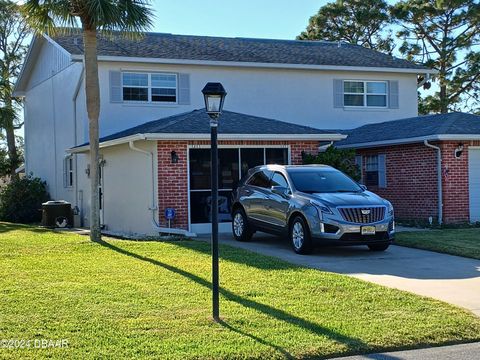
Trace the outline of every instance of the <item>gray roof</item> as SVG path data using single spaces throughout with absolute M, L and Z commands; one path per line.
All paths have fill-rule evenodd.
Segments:
M 426 138 L 441 135 L 450 135 L 453 137 L 456 135 L 465 135 L 480 136 L 480 116 L 466 113 L 456 112 L 445 114 L 438 114 L 421 116 L 367 125 L 351 130 L 344 130 L 343 133 L 348 134 L 347 139 L 337 142 L 336 145 L 343 147 L 347 147 L 350 145 L 360 145 L 370 143 L 382 142 L 386 143 L 390 142 L 394 143 L 404 139 Z
M 344 66 L 413 69 L 424 70 L 428 68 L 360 46 L 344 43 L 320 41 L 278 40 L 267 39 L 233 38 L 165 34 L 163 33 L 146 33 L 143 37 L 134 40 L 116 35 L 109 37 L 99 37 L 98 46 L 98 56 L 114 56 L 147 58 L 193 60 L 235 62 L 283 64 Z M 77 30 L 65 35 L 54 36 L 55 41 L 72 55 L 83 55 L 83 42 L 81 33 Z
M 252 135 L 281 134 L 292 135 L 319 134 L 338 134 L 338 133 L 290 123 L 261 117 L 244 114 L 228 111 L 223 111 L 219 121 L 218 130 L 218 134 Z M 101 137 L 100 142 L 105 142 L 139 134 L 210 134 L 210 119 L 204 108 L 145 123 L 102 138 Z

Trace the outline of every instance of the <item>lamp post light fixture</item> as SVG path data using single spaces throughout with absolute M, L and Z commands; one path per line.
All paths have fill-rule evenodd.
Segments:
M 227 94 L 221 83 L 208 82 L 202 91 L 204 96 L 206 111 L 210 117 L 211 143 L 211 190 L 212 234 L 211 238 L 212 260 L 212 312 L 214 321 L 220 322 L 219 309 L 219 265 L 218 242 L 218 148 L 217 139 L 218 119 L 222 111 L 226 94 Z

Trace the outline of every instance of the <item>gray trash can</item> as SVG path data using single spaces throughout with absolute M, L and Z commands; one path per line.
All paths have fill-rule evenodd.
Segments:
M 72 209 L 70 203 L 62 200 L 58 201 L 49 201 L 42 204 L 42 226 L 53 228 L 64 228 L 73 226 L 73 214 Z

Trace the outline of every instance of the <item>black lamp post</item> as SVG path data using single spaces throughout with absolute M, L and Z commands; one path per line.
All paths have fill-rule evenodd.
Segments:
M 211 143 L 211 200 L 212 222 L 212 303 L 213 319 L 218 322 L 220 320 L 219 313 L 219 265 L 218 242 L 218 152 L 217 137 L 218 119 L 222 111 L 223 106 L 226 94 L 227 94 L 221 83 L 214 83 L 208 82 L 202 91 L 204 96 L 206 111 L 210 117 Z

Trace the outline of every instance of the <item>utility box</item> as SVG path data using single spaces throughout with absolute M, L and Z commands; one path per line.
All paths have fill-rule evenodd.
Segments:
M 49 201 L 42 204 L 42 226 L 53 228 L 64 228 L 73 226 L 73 212 L 70 203 L 61 200 L 59 201 Z

